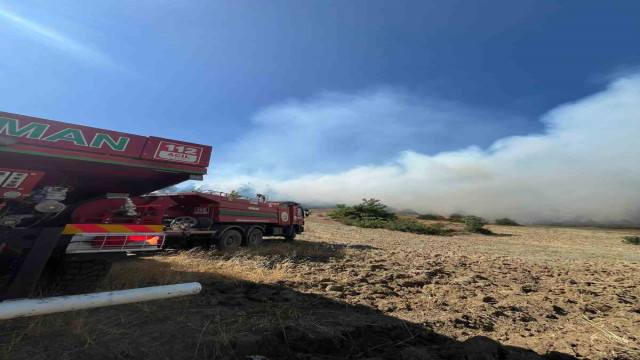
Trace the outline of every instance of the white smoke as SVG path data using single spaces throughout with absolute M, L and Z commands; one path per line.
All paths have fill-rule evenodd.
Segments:
M 356 203 L 366 197 L 379 198 L 386 204 L 399 209 L 409 208 L 422 213 L 450 214 L 454 212 L 479 215 L 491 219 L 505 216 L 527 223 L 548 223 L 553 222 L 640 225 L 640 76 L 630 76 L 613 81 L 606 90 L 578 101 L 557 107 L 541 118 L 547 129 L 542 134 L 502 138 L 486 149 L 472 147 L 430 156 L 409 150 L 400 153 L 396 159 L 384 165 L 370 166 L 359 166 L 347 171 L 331 174 L 312 174 L 282 181 L 268 174 L 235 177 L 213 181 L 216 187 L 229 189 L 248 184 L 258 191 L 267 189 L 281 197 L 305 203 L 323 204 Z

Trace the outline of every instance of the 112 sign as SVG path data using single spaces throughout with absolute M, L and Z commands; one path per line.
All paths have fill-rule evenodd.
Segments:
M 198 147 L 187 145 L 161 141 L 155 154 L 154 158 L 159 159 L 195 164 L 199 163 L 200 158 L 203 151 L 202 147 Z

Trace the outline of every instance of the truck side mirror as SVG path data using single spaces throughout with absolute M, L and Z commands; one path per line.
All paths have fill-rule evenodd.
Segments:
M 310 211 L 306 209 L 304 211 L 304 217 L 308 217 L 310 215 Z

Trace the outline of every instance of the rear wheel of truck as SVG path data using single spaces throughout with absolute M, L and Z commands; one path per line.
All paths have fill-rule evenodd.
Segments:
M 75 294 L 90 292 L 96 290 L 109 272 L 111 268 L 112 262 L 106 259 L 70 259 L 62 262 L 54 272 L 48 276 L 45 276 L 45 284 L 47 288 L 56 293 Z
M 284 241 L 286 242 L 290 242 L 294 241 L 294 240 L 296 236 L 296 232 L 294 231 L 293 230 L 292 234 L 284 236 Z
M 252 228 L 247 235 L 246 244 L 248 246 L 257 246 L 263 242 L 263 234 L 261 230 L 257 228 Z
M 221 250 L 228 250 L 237 248 L 241 246 L 242 242 L 242 236 L 240 232 L 236 230 L 226 230 L 223 234 L 219 240 L 218 245 Z

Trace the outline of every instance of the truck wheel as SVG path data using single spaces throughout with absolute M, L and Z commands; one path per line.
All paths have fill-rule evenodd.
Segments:
M 236 230 L 226 230 L 223 234 L 218 243 L 218 245 L 221 250 L 228 250 L 237 248 L 241 246 L 242 242 L 242 236 L 240 232 Z
M 246 243 L 247 246 L 257 246 L 263 242 L 263 234 L 261 230 L 257 228 L 252 228 L 249 232 L 247 236 Z
M 104 278 L 109 272 L 111 268 L 112 262 L 104 259 L 75 259 L 63 261 L 56 271 L 45 279 L 46 286 L 54 291 L 69 294 L 74 294 L 90 292 L 96 290 Z
M 292 234 L 284 236 L 284 241 L 286 242 L 290 242 L 294 241 L 294 240 L 296 236 L 296 232 L 294 231 L 293 230 Z

